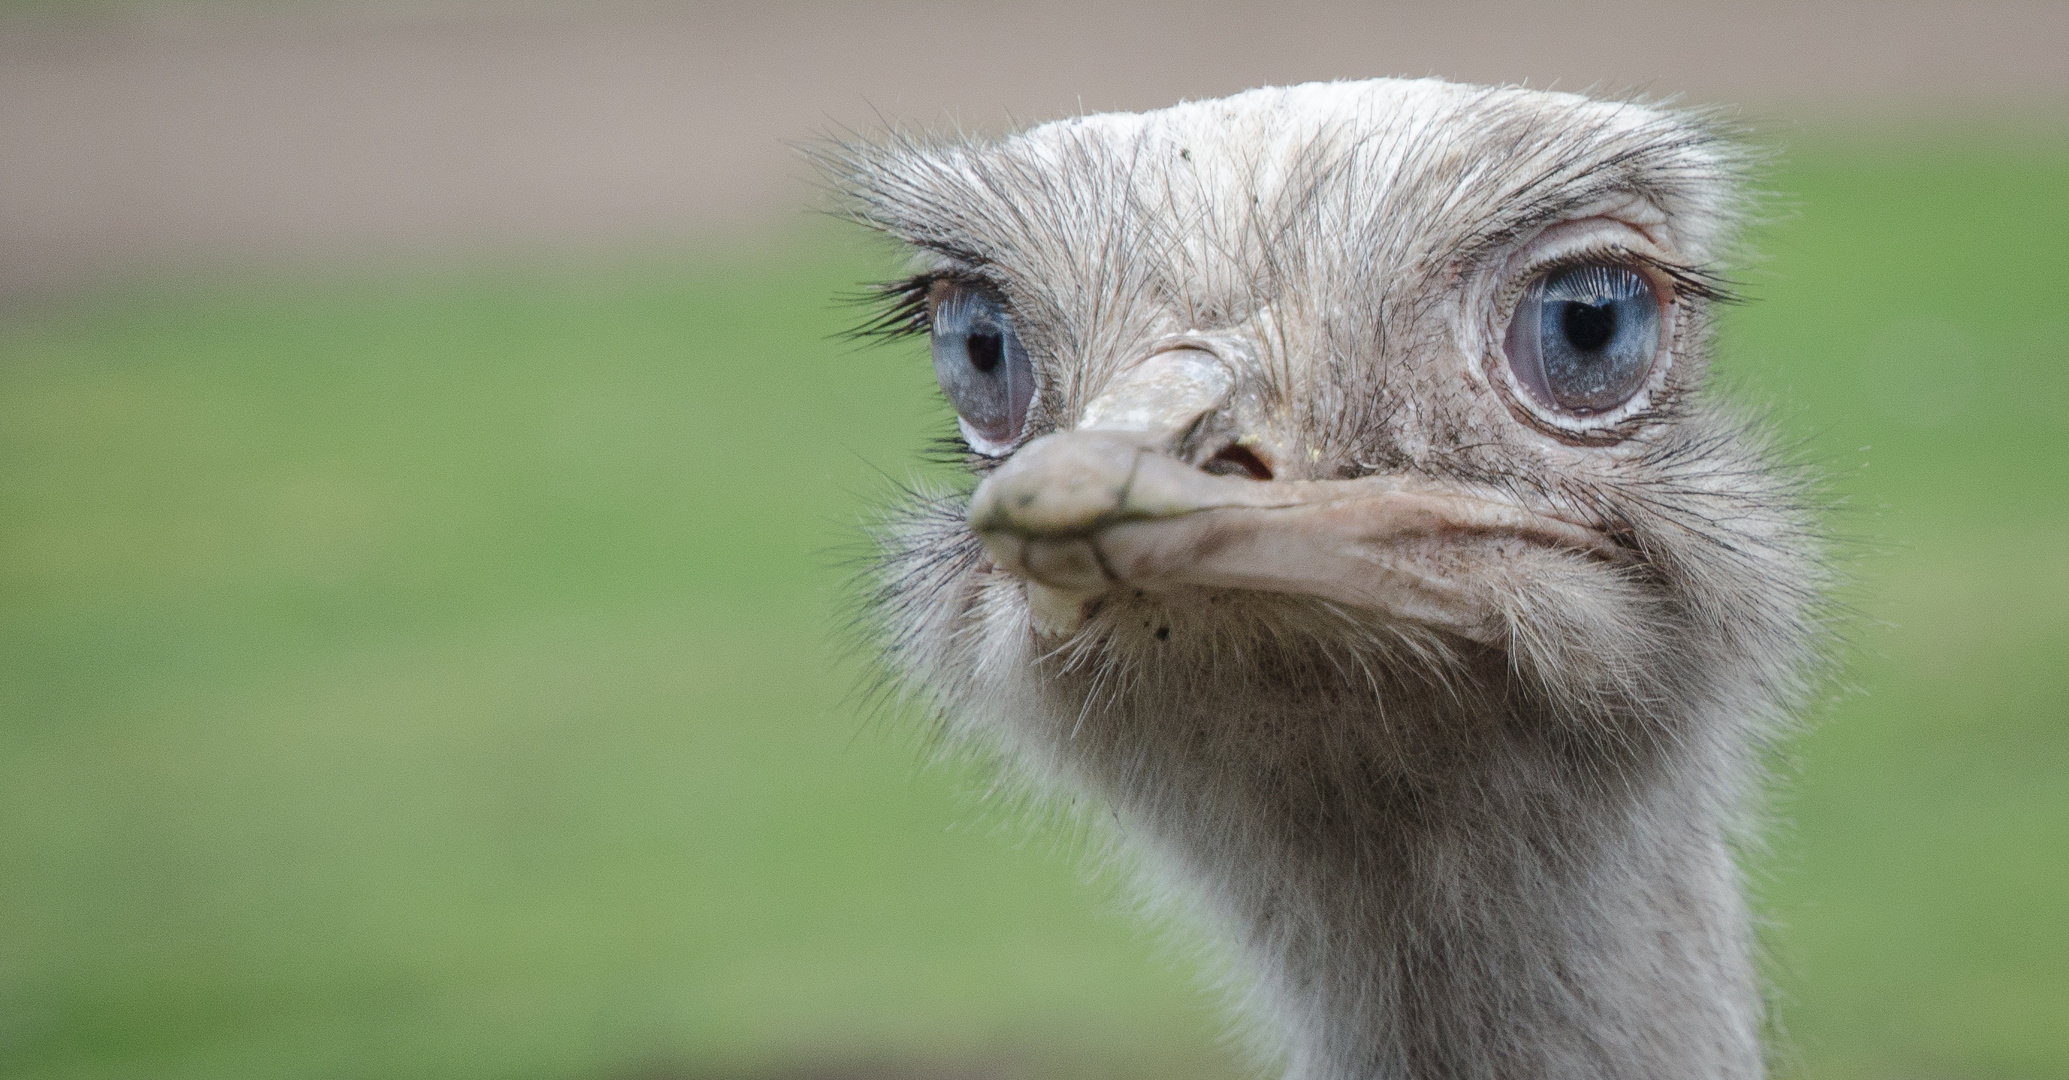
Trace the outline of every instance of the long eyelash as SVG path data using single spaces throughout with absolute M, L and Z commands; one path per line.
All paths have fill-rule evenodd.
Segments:
M 854 341 L 867 340 L 893 341 L 926 334 L 931 329 L 927 299 L 933 285 L 945 276 L 931 271 L 903 279 L 866 285 L 861 291 L 840 297 L 841 304 L 871 309 L 860 323 L 840 335 L 842 339 Z
M 1665 276 L 1672 282 L 1676 300 L 1694 298 L 1719 303 L 1741 303 L 1746 299 L 1738 290 L 1738 283 L 1709 268 L 1676 263 L 1613 245 L 1572 252 L 1550 263 L 1534 268 L 1533 276 L 1549 274 L 1578 267 L 1618 261 L 1643 265 Z
M 1677 298 L 1692 297 L 1718 303 L 1742 303 L 1747 298 L 1739 290 L 1741 284 L 1710 268 L 1678 264 L 1639 254 L 1637 260 L 1665 275 L 1673 282 Z

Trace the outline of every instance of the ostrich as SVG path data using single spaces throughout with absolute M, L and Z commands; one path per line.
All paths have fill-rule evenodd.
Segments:
M 1816 644 L 1821 576 L 1804 487 L 1748 423 L 1703 390 L 1707 343 L 1736 218 L 1744 156 L 1704 117 L 1635 103 L 1423 79 L 1275 87 L 1138 114 L 1082 115 L 995 140 L 906 136 L 837 144 L 822 156 L 849 215 L 911 249 L 911 276 L 883 286 L 873 332 L 926 336 L 972 481 L 967 490 L 909 493 L 883 529 L 871 609 L 892 677 L 931 704 L 950 735 L 996 754 L 1014 775 L 1111 820 L 1155 895 L 1180 897 L 1226 941 L 1245 988 L 1239 1003 L 1291 1078 L 1739 1078 L 1763 1075 L 1764 1008 L 1734 853 L 1748 832 L 1762 746 L 1799 703 Z

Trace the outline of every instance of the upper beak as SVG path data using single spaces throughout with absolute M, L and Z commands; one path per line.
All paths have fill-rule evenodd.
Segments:
M 1150 375 L 1177 399 L 1157 424 L 1147 424 L 1155 410 L 1133 407 L 1130 425 L 1100 425 L 1044 436 L 1027 444 L 977 488 L 970 510 L 969 523 L 995 565 L 1028 580 L 1036 623 L 1051 633 L 1071 633 L 1083 620 L 1084 602 L 1115 587 L 1202 586 L 1307 595 L 1412 620 L 1485 642 L 1499 641 L 1502 629 L 1484 591 L 1436 571 L 1418 542 L 1474 535 L 1503 535 L 1613 558 L 1617 547 L 1596 529 L 1521 506 L 1498 492 L 1390 474 L 1325 481 L 1258 480 L 1209 474 L 1166 452 L 1180 427 L 1196 427 L 1214 388 L 1174 375 L 1177 364 L 1199 364 L 1196 356 L 1166 360 Z M 1145 399 L 1143 378 L 1134 378 L 1102 398 Z M 1095 401 L 1087 417 L 1113 414 Z

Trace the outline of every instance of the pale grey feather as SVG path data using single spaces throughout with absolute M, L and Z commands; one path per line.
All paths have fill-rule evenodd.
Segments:
M 1313 596 L 1192 586 L 1107 589 L 1083 603 L 1081 626 L 1050 634 L 1031 615 L 1028 582 L 995 566 L 970 526 L 968 493 L 914 494 L 884 528 L 871 618 L 891 671 L 964 743 L 997 754 L 1032 785 L 1107 806 L 1153 888 L 1177 895 L 1233 947 L 1249 1013 L 1290 1079 L 1747 1077 L 1761 1075 L 1763 1010 L 1734 850 L 1754 820 L 1761 749 L 1797 709 L 1816 656 L 1823 580 L 1808 488 L 1743 418 L 1703 389 L 1712 307 L 1741 210 L 1742 154 L 1702 116 L 1539 91 L 1383 80 L 1271 90 L 1139 116 L 1080 118 L 997 140 L 906 136 L 832 146 L 821 157 L 853 217 L 910 245 L 930 270 L 980 281 L 1002 298 L 1040 378 L 1023 442 L 1070 429 L 1159 340 L 1199 338 L 1228 359 L 1243 396 L 1196 430 L 1247 431 L 1280 482 L 1399 477 L 1486 492 L 1599 530 L 1618 552 L 1607 559 L 1507 536 L 1458 533 L 1404 544 L 1400 558 L 1470 584 L 1485 634 Z M 1670 365 L 1636 411 L 1608 426 L 1569 431 L 1539 418 L 1488 375 L 1517 260 L 1552 229 L 1594 213 L 1643 234 L 1675 306 Z M 1186 442 L 1169 451 L 1191 461 L 1212 447 Z M 970 455 L 978 479 L 1000 463 Z

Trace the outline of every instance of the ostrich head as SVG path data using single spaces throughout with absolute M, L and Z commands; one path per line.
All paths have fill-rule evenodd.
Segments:
M 890 666 L 931 701 L 951 731 L 1000 752 L 1026 778 L 1107 810 L 1159 888 L 1184 897 L 1231 941 L 1253 1015 L 1292 1077 L 1745 1077 L 1761 1072 L 1761 1007 L 1732 856 L 1762 735 L 1791 707 L 1809 648 L 1817 575 L 1798 487 L 1704 386 L 1708 332 L 1737 209 L 1738 154 L 1700 119 L 1634 104 L 1518 89 L 1382 80 L 1262 90 L 1148 113 L 1072 118 L 995 141 L 896 139 L 827 156 L 855 218 L 913 248 L 916 274 L 889 286 L 878 330 L 927 336 L 973 481 L 968 490 L 911 496 L 886 532 L 876 605 Z

